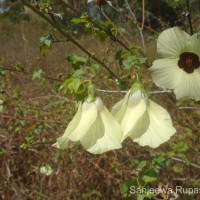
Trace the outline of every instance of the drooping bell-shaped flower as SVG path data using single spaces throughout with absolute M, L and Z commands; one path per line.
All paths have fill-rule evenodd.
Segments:
M 158 54 L 161 58 L 154 61 L 153 65 L 150 69 L 151 74 L 154 81 L 157 86 L 164 88 L 173 89 L 177 99 L 180 99 L 186 97 L 194 99 L 197 101 L 200 100 L 200 33 L 195 34 L 191 36 L 185 32 L 176 27 L 174 28 L 170 28 L 162 32 L 158 38 L 157 44 L 157 48 Z
M 146 145 L 155 148 L 161 144 L 169 140 L 170 138 L 176 131 L 172 124 L 171 118 L 168 112 L 162 107 L 149 99 L 141 84 L 136 82 L 127 93 L 124 98 L 116 104 L 112 109 L 112 113 L 121 125 L 123 133 L 122 140 L 125 140 L 128 136 L 135 142 L 136 142 L 142 146 Z
M 107 109 L 104 105 L 101 99 L 97 97 L 98 98 L 92 99 L 88 98 L 87 100 L 79 104 L 78 110 L 76 114 L 72 120 L 69 124 L 63 136 L 59 137 L 56 142 L 53 146 L 63 149 L 67 148 L 70 141 L 76 142 L 80 142 L 84 148 L 86 150 L 91 153 L 100 154 L 106 152 L 110 150 L 117 149 L 121 148 L 121 141 L 122 133 L 120 125 L 117 121 Z

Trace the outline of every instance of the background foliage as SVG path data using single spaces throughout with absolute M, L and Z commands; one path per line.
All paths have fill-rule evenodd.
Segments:
M 29 9 L 19 1 L 1 0 L 0 27 L 0 99 L 0 164 L 0 199 L 54 199 L 58 200 L 65 199 L 154 199 L 159 198 L 148 193 L 140 194 L 130 194 L 130 186 L 141 187 L 168 187 L 174 190 L 177 185 L 186 188 L 200 188 L 200 165 L 199 144 L 200 124 L 199 120 L 200 112 L 198 108 L 200 103 L 187 100 L 176 101 L 173 93 L 154 94 L 149 97 L 167 109 L 178 132 L 166 143 L 155 149 L 141 147 L 130 140 L 124 141 L 122 149 L 106 153 L 102 155 L 91 155 L 80 146 L 72 146 L 64 152 L 51 147 L 58 136 L 62 135 L 76 111 L 75 97 L 68 96 L 79 82 L 76 92 L 81 91 L 82 78 L 92 78 L 98 89 L 111 90 L 128 89 L 133 80 L 133 75 L 137 72 L 149 91 L 156 89 L 149 74 L 148 70 L 156 56 L 156 39 L 160 31 L 173 26 L 178 25 L 189 32 L 187 17 L 187 9 L 184 0 L 159 0 L 145 1 L 145 9 L 144 28 L 141 32 L 142 14 L 142 1 L 133 0 L 128 2 L 136 17 L 131 16 L 125 1 L 116 0 L 112 2 L 116 9 L 112 10 L 108 5 L 102 8 L 104 15 L 99 12 L 99 8 L 93 5 L 87 5 L 85 1 L 67 0 L 69 1 L 56 0 L 30 1 L 35 7 L 48 16 L 68 34 L 69 34 L 94 56 L 104 63 L 123 80 L 116 83 L 116 79 L 96 62 L 85 54 L 58 31 Z M 200 0 L 192 0 L 190 3 L 193 28 L 195 32 L 200 31 Z M 124 96 L 120 93 L 111 93 L 99 91 L 98 93 L 108 108 Z M 182 200 L 195 199 L 200 199 L 199 194 L 178 194 Z M 64 90 L 58 90 L 64 82 L 68 88 Z M 169 199 L 170 197 L 160 195 L 160 199 Z M 70 88 L 66 79 L 71 77 Z M 180 109 L 184 106 L 191 107 L 194 109 Z M 142 44 L 141 33 L 144 40 Z

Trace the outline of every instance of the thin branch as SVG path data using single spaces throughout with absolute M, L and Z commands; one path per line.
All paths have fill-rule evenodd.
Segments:
M 124 13 L 119 9 L 115 7 L 112 5 L 113 6 L 110 5 L 115 11 L 119 13 L 124 15 L 124 16 L 135 24 L 141 25 L 141 23 L 137 21 L 129 15 L 125 13 Z M 159 33 L 157 31 L 148 26 L 147 27 L 144 23 L 144 27 L 149 30 L 155 33 Z
M 98 89 L 96 90 L 100 92 L 111 93 L 126 93 L 129 91 L 125 90 L 110 90 Z M 154 91 L 150 91 L 149 94 L 160 94 L 167 93 L 171 93 L 174 91 L 170 90 L 158 90 Z
M 117 42 L 123 47 L 127 50 L 130 50 L 129 47 L 128 47 L 120 40 L 115 36 L 113 35 L 111 31 L 107 30 L 102 27 L 97 23 L 94 21 L 89 17 L 87 17 L 87 20 L 95 26 L 93 27 L 95 27 L 104 32 L 110 37 L 110 39 Z M 75 13 L 77 13 L 75 14 L 79 13 L 78 10 L 75 9 L 70 5 L 62 0 L 59 1 L 62 3 L 70 9 Z
M 142 24 L 140 28 L 142 31 L 144 27 L 145 15 L 145 4 L 144 0 L 142 0 Z
M 145 14 L 144 0 L 142 0 L 142 23 L 140 28 L 140 26 L 135 15 L 130 6 L 127 0 L 125 0 L 126 3 L 129 11 L 132 16 L 137 23 L 137 27 L 139 31 L 141 39 L 143 50 L 143 54 L 146 55 L 146 47 L 144 39 L 143 31 L 144 25 L 144 12 Z
M 57 98 L 58 98 L 64 101 L 72 103 L 75 103 L 76 101 L 68 99 L 64 97 L 55 95 L 43 95 L 45 96 L 35 97 L 30 99 L 30 101 L 41 99 L 50 97 Z
M 65 37 L 76 46 L 95 61 L 101 65 L 103 67 L 114 77 L 119 80 L 121 79 L 108 67 L 108 66 L 96 57 L 86 49 L 79 43 L 74 39 L 65 31 L 58 25 L 55 23 L 49 18 L 39 10 L 33 6 L 25 0 L 20 0 L 23 4 L 32 10 L 41 17 L 53 27 L 56 29 Z
M 173 157 L 170 159 L 178 162 L 184 163 L 184 164 L 188 162 L 186 161 L 185 161 L 179 158 Z M 189 163 L 189 165 L 194 167 L 200 169 L 200 166 L 196 164 L 192 163 Z
M 99 89 L 95 89 L 99 92 L 110 93 L 127 93 L 127 90 L 109 90 Z
M 188 106 L 183 106 L 179 107 L 179 109 L 188 110 L 200 110 L 200 107 L 196 107 Z
M 140 154 L 133 157 L 141 157 L 148 156 L 149 158 L 149 156 L 153 157 L 160 154 L 156 153 L 148 154 L 150 153 L 146 153 L 144 154 Z M 188 162 L 186 161 L 185 161 L 179 158 L 175 157 L 172 157 L 168 159 L 179 162 L 186 164 Z M 200 169 L 200 166 L 194 163 L 189 162 L 189 166 L 193 166 L 192 167 Z M 132 160 L 130 159 L 132 158 L 128 159 L 121 165 L 124 165 L 128 161 Z
M 32 76 L 33 74 L 33 73 L 21 70 L 14 69 L 8 68 L 0 68 L 1 69 L 5 71 L 10 71 L 22 73 Z M 52 77 L 47 76 L 43 76 L 44 78 L 55 81 L 62 82 L 63 82 L 63 80 L 54 78 Z
M 53 40 L 52 43 L 59 43 L 68 42 L 68 40 Z
M 108 22 L 109 21 L 112 25 L 112 26 L 116 26 L 115 25 L 109 18 L 102 9 L 101 12 Z M 127 43 L 129 43 L 130 46 L 131 44 L 131 43 L 126 37 L 123 33 L 120 32 L 120 34 L 124 39 L 125 41 L 126 39 Z
M 100 92 L 111 93 L 125 93 L 129 90 L 108 90 L 102 89 L 98 89 L 96 90 Z M 170 90 L 157 90 L 153 91 L 150 91 L 149 94 L 158 94 L 167 93 L 171 93 L 174 91 Z M 33 75 L 31 74 L 33 73 L 24 71 L 8 68 L 0 68 L 1 69 L 7 71 L 12 71 L 22 73 L 29 75 Z M 60 82 L 63 82 L 63 80 L 54 78 L 48 76 L 44 76 L 44 78 Z M 67 100 L 66 98 L 53 95 L 48 95 L 49 97 L 53 97 L 62 98 L 63 100 L 74 102 L 73 100 L 69 100 L 69 99 Z M 46 95 L 47 96 L 39 97 L 40 98 L 44 98 L 48 96 Z M 34 98 L 31 100 L 37 99 L 39 98 Z M 181 110 L 181 107 L 180 108 Z
M 12 115 L 8 115 L 1 113 L 0 112 L 0 116 L 4 118 L 14 119 L 19 120 L 31 121 L 38 122 L 48 123 L 63 124 L 68 124 L 68 123 L 61 121 L 46 120 L 42 119 L 38 119 L 26 117 L 21 117 Z
M 173 93 L 173 90 L 159 90 L 155 91 L 151 91 L 148 93 L 152 94 L 156 94 L 169 93 Z
M 188 11 L 187 15 L 190 28 L 190 32 L 192 36 L 193 34 L 193 29 L 191 20 L 190 7 L 189 0 L 186 0 L 187 11 Z

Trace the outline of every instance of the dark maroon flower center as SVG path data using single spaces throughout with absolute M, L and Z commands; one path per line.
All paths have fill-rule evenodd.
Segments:
M 181 54 L 179 59 L 178 64 L 179 68 L 182 68 L 185 72 L 189 73 L 193 73 L 194 71 L 194 69 L 196 69 L 200 67 L 200 63 L 199 58 L 196 54 L 188 52 L 185 52 Z

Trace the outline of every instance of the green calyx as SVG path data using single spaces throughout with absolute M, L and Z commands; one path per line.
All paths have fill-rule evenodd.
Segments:
M 139 90 L 143 93 L 147 93 L 146 92 L 142 83 L 138 82 L 134 82 L 136 83 L 132 84 L 131 89 L 130 89 L 132 94 L 138 90 Z
M 88 92 L 87 101 L 89 100 L 90 101 L 94 101 L 96 98 L 96 90 L 95 86 L 91 83 L 89 83 L 87 87 L 87 94 Z

